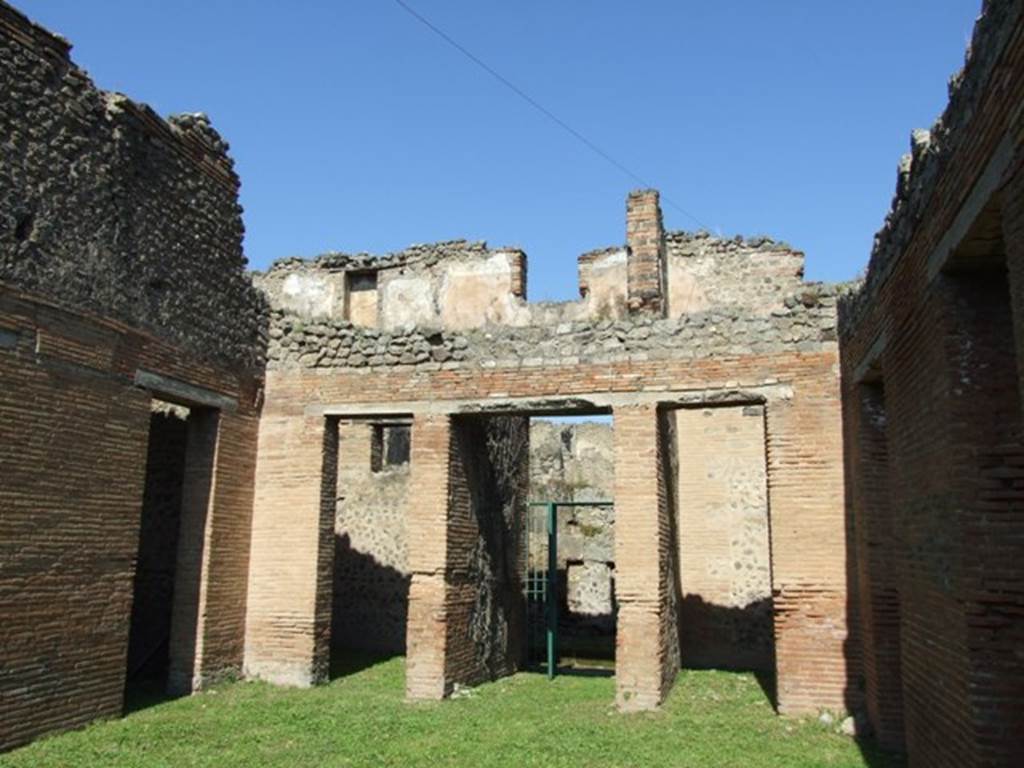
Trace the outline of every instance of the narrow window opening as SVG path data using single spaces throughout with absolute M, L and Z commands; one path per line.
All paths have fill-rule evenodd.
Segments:
M 410 427 L 406 425 L 373 425 L 370 457 L 372 472 L 380 472 L 409 465 L 410 457 Z

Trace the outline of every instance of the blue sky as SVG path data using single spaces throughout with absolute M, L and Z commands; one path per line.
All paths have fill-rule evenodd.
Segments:
M 624 198 L 637 184 L 517 98 L 390 0 L 264 2 L 117 0 L 13 0 L 30 17 L 74 42 L 73 58 L 103 87 L 151 104 L 160 114 L 205 110 L 230 144 L 242 181 L 247 255 L 255 269 L 286 255 L 312 255 L 327 250 L 386 252 L 409 244 L 461 237 L 523 247 L 529 255 L 529 296 L 535 300 L 576 296 L 575 258 L 580 252 L 624 241 Z M 897 160 L 908 148 L 910 129 L 929 126 L 945 104 L 947 79 L 961 64 L 980 0 L 864 0 L 858 4 L 809 0 L 634 0 L 406 0 L 420 13 L 711 229 L 726 234 L 769 234 L 806 250 L 808 279 L 848 279 L 862 269 L 893 192 Z M 667 227 L 696 230 L 702 225 L 664 203 Z

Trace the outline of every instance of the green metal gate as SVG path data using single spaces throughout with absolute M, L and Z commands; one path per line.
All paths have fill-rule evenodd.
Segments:
M 558 511 L 563 508 L 612 506 L 612 502 L 570 502 L 536 501 L 527 504 L 525 526 L 525 579 L 527 662 L 544 666 L 549 681 L 556 676 L 559 656 L 559 635 L 558 630 L 559 612 L 558 563 Z

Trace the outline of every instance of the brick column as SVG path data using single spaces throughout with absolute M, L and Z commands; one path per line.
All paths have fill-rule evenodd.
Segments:
M 407 697 L 411 699 L 439 699 L 448 694 L 455 683 L 473 685 L 516 671 L 520 648 L 521 582 L 513 569 L 517 561 L 517 525 L 505 517 L 521 500 L 526 475 L 524 462 L 516 458 L 517 439 L 525 441 L 525 424 L 509 420 L 425 415 L 414 419 L 411 450 L 411 486 L 416 489 L 415 501 L 408 509 L 407 524 L 411 578 L 407 630 Z M 497 448 L 491 441 L 506 442 L 507 453 Z
M 664 316 L 666 309 L 666 286 L 664 233 L 658 192 L 654 190 L 639 190 L 630 193 L 627 200 L 627 301 L 630 312 L 640 312 Z
M 778 710 L 784 714 L 801 714 L 824 708 L 839 710 L 846 708 L 851 665 L 855 659 L 847 626 L 848 602 L 847 584 L 848 574 L 841 408 L 838 380 L 816 373 L 811 377 L 795 379 L 793 399 L 771 401 L 766 408 L 766 429 L 774 623 Z M 831 353 L 821 363 L 836 363 Z
M 246 674 L 280 684 L 306 686 L 324 681 L 328 676 L 333 554 L 334 505 L 336 495 L 337 459 L 337 421 L 318 416 L 264 417 L 260 426 L 252 536 L 245 658 Z
M 411 580 L 409 593 L 407 629 L 406 696 L 411 699 L 441 699 L 446 693 L 445 667 L 446 645 L 446 593 L 447 527 L 452 436 L 451 418 L 446 415 L 416 416 L 413 424 L 410 459 L 411 465 L 411 486 L 415 491 L 415 498 L 408 508 L 407 527 Z
M 675 679 L 679 663 L 670 508 L 663 467 L 666 442 L 660 433 L 657 409 L 653 405 L 618 408 L 614 411 L 616 599 L 618 604 L 616 662 L 616 699 L 620 711 L 653 710 L 663 701 Z

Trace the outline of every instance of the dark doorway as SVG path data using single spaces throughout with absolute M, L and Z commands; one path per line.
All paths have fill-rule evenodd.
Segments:
M 186 461 L 189 409 L 156 401 L 151 416 L 139 540 L 134 581 L 127 660 L 126 691 L 126 709 L 131 710 L 166 694 L 170 661 L 170 638 Z

